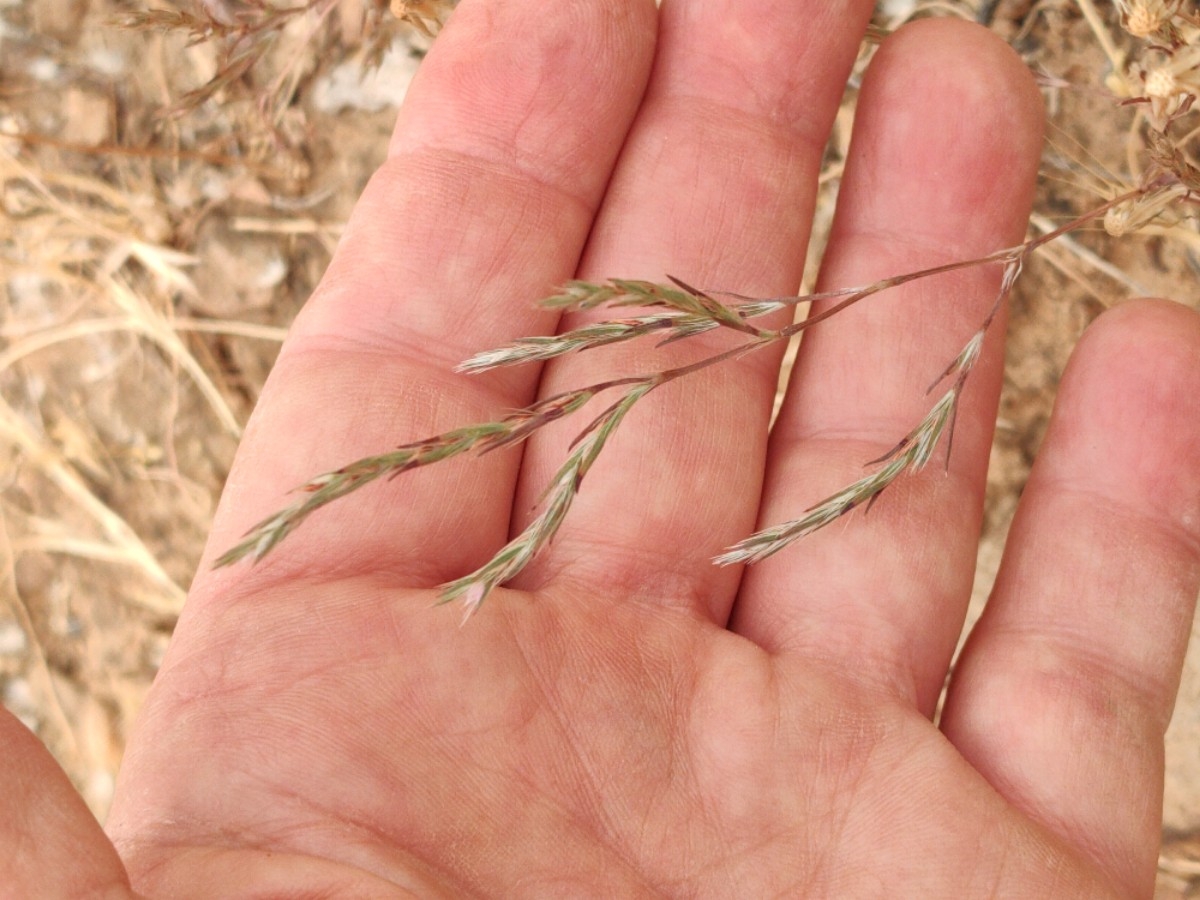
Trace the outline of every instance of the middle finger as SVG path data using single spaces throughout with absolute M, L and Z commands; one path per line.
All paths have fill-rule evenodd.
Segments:
M 655 65 L 646 94 L 618 164 L 580 266 L 580 278 L 622 277 L 661 280 L 670 273 L 696 285 L 761 295 L 794 293 L 800 280 L 824 145 L 873 4 L 864 0 L 780 0 L 751 4 L 735 0 L 663 0 Z M 533 588 L 561 578 L 614 598 L 679 606 L 724 624 L 737 586 L 738 572 L 714 570 L 711 557 L 752 527 L 757 507 L 780 350 L 772 348 L 657 390 L 632 411 L 603 454 L 551 547 L 517 584 Z M 620 375 L 640 374 L 685 364 L 731 345 L 731 335 L 713 333 L 653 350 L 628 344 L 557 361 L 543 376 L 543 396 Z M 571 433 L 555 433 L 530 443 L 516 499 L 514 527 L 521 527 L 568 450 Z M 563 323 L 566 329 L 585 321 L 576 315 Z

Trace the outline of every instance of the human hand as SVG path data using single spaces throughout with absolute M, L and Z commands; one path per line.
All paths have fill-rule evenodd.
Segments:
M 782 416 L 767 441 L 778 356 L 758 355 L 666 388 L 635 409 L 605 451 L 551 548 L 467 624 L 434 603 L 436 586 L 479 565 L 527 520 L 573 432 L 538 434 L 524 449 L 420 471 L 320 512 L 258 567 L 201 571 L 126 758 L 105 839 L 33 740 L 5 719 L 0 736 L 17 781 L 3 819 L 36 850 L 14 859 L 12 884 L 84 886 L 151 896 L 666 895 L 735 896 L 1148 896 L 1152 886 L 1162 787 L 1162 746 L 1200 576 L 1200 322 L 1172 304 L 1137 303 L 1104 317 L 1077 349 L 1012 534 L 994 598 L 957 665 L 939 728 L 930 722 L 966 612 L 1003 357 L 996 328 L 964 393 L 951 462 L 896 484 L 874 509 L 746 571 L 712 567 L 710 559 L 756 526 L 785 519 L 855 476 L 924 413 L 922 389 L 964 342 L 995 295 L 997 272 L 977 268 L 873 298 L 806 336 Z M 652 351 L 632 345 L 478 378 L 451 372 L 472 353 L 558 324 L 530 301 L 571 276 L 664 277 L 767 296 L 793 292 L 800 278 L 823 144 L 872 4 L 867 2 L 667 0 L 660 15 L 648 0 L 464 0 L 411 87 L 386 163 L 365 192 L 329 273 L 293 329 L 248 430 L 209 545 L 210 560 L 314 472 L 608 376 L 694 358 L 723 339 L 711 334 Z M 1040 100 L 1023 67 L 992 35 L 963 23 L 931 20 L 903 30 L 882 48 L 866 83 L 822 282 L 830 288 L 982 254 L 1021 240 L 1040 149 Z

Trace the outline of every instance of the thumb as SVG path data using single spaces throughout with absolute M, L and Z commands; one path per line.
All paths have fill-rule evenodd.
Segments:
M 4 894 L 16 897 L 95 897 L 113 900 L 136 897 L 116 851 L 70 781 L 38 739 L 9 712 L 0 708 L 0 841 L 0 885 L 9 885 Z

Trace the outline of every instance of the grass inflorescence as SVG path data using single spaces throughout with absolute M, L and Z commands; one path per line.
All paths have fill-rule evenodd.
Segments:
M 512 578 L 552 540 L 593 462 L 632 407 L 659 386 L 800 334 L 874 294 L 916 279 L 977 265 L 997 265 L 1003 268 L 996 304 L 934 384 L 950 383 L 921 420 L 861 478 L 805 511 L 801 516 L 748 537 L 715 559 L 722 565 L 757 562 L 860 507 L 869 508 L 898 477 L 923 469 L 943 444 L 948 457 L 961 393 L 980 353 L 988 328 L 1030 253 L 1069 232 L 1099 219 L 1110 234 L 1120 235 L 1183 217 L 1200 190 L 1200 173 L 1176 133 L 1200 92 L 1200 23 L 1187 4 L 1173 0 L 1119 0 L 1120 22 L 1135 42 L 1133 51 L 1121 51 L 1105 31 L 1097 34 L 1115 69 L 1109 84 L 1121 102 L 1141 109 L 1146 163 L 1134 183 L 1125 184 L 1095 209 L 1020 245 L 980 258 L 887 278 L 866 286 L 829 293 L 777 298 L 751 298 L 727 292 L 700 290 L 675 277 L 664 283 L 616 279 L 600 282 L 571 281 L 541 303 L 560 312 L 606 309 L 614 316 L 553 335 L 522 337 L 503 347 L 482 351 L 460 364 L 459 371 L 481 374 L 495 368 L 535 362 L 647 337 L 662 345 L 723 328 L 745 338 L 738 346 L 682 367 L 595 384 L 550 398 L 494 421 L 470 425 L 358 461 L 314 479 L 300 489 L 300 498 L 254 527 L 241 542 L 217 561 L 223 566 L 243 557 L 263 558 L 315 510 L 385 475 L 389 477 L 468 452 L 486 452 L 519 442 L 551 422 L 578 412 L 599 394 L 622 388 L 623 394 L 582 430 L 568 457 L 546 489 L 542 514 L 480 569 L 442 587 L 442 600 L 460 599 L 473 612 L 494 588 Z M 441 3 L 394 0 L 389 8 L 398 17 L 426 30 L 439 20 Z M 789 326 L 771 329 L 758 324 L 767 314 L 824 300 L 824 308 Z M 1091 0 L 1080 0 L 1080 9 L 1091 24 L 1102 19 Z M 312 9 L 329 0 L 308 0 Z
M 102 819 L 125 730 L 149 684 L 204 542 L 239 429 L 256 397 L 293 311 L 309 293 L 342 231 L 352 195 L 385 153 L 389 113 L 331 112 L 317 102 L 318 88 L 345 62 L 366 73 L 384 52 L 421 57 L 453 0 L 93 0 L 0 4 L 5 95 L 0 114 L 0 254 L 8 302 L 0 328 L 1 430 L 10 464 L 0 512 L 0 576 L 13 614 L 0 602 L 0 693 L 39 731 Z M 1121 296 L 1178 294 L 1190 281 L 1200 249 L 1195 221 L 1196 4 L 1180 0 L 880 0 L 823 162 L 807 272 L 816 272 L 844 166 L 859 77 L 878 43 L 914 16 L 949 15 L 980 21 L 1010 41 L 1038 75 L 1058 143 L 1046 154 L 1031 235 L 1049 234 L 1080 211 L 1122 197 L 1097 220 L 1044 246 L 1029 260 L 1011 317 L 1009 367 L 991 470 L 975 597 L 981 605 L 1062 365 L 1077 334 L 1097 312 Z M 518 365 L 535 346 L 547 358 L 627 339 L 650 345 L 723 328 L 709 317 L 655 302 L 644 295 L 607 312 L 611 322 L 574 336 L 532 337 L 493 362 Z M 944 381 L 895 455 L 856 472 L 842 492 L 788 516 L 844 514 L 843 503 L 903 480 L 919 437 L 941 434 L 926 467 L 939 467 L 953 435 Z M 1192 828 L 1193 737 L 1185 714 L 1174 738 L 1178 785 L 1168 782 L 1168 818 L 1175 830 Z M 1164 897 L 1197 891 L 1196 845 L 1181 838 L 1167 844 L 1159 867 Z M 627 381 L 575 409 L 578 431 L 635 386 Z M 287 278 L 261 289 L 255 244 L 286 264 Z M 335 494 L 330 483 L 279 501 L 308 503 L 307 516 Z M 708 291 L 755 327 L 754 299 Z M 567 286 L 560 307 L 572 310 L 573 297 L 602 303 L 602 291 Z M 398 471 L 396 455 L 376 458 L 380 482 Z M 821 298 L 807 281 L 801 292 L 831 308 L 855 292 Z M 512 443 L 537 430 L 535 416 L 511 426 Z M 792 308 L 800 299 L 764 299 L 763 313 Z M 370 484 L 368 465 L 342 484 Z M 114 21 L 141 25 L 135 33 L 111 28 Z M 670 282 L 646 290 L 683 292 Z M 484 451 L 482 439 L 459 458 Z M 28 649 L 13 652 L 14 633 Z
M 1110 203 L 1050 234 L 982 258 L 953 263 L 882 279 L 865 286 L 803 296 L 757 299 L 696 289 L 673 277 L 669 284 L 615 279 L 599 283 L 572 281 L 542 304 L 567 311 L 636 306 L 660 311 L 592 323 L 556 336 L 523 338 L 496 350 L 482 352 L 463 363 L 459 369 L 476 373 L 503 366 L 534 362 L 654 334 L 665 344 L 724 327 L 747 337 L 741 344 L 687 365 L 638 376 L 613 379 L 554 396 L 492 422 L 473 424 L 366 458 L 317 477 L 300 488 L 300 499 L 254 526 L 240 542 L 216 561 L 219 567 L 246 557 L 261 559 L 314 511 L 385 475 L 390 477 L 471 451 L 487 452 L 523 441 L 540 428 L 580 410 L 598 394 L 620 388 L 626 392 L 579 432 L 570 454 L 546 489 L 542 513 L 480 569 L 442 586 L 441 601 L 462 600 L 469 614 L 476 611 L 493 589 L 516 576 L 551 541 L 568 512 L 586 474 L 632 406 L 658 387 L 793 337 L 862 300 L 915 280 L 980 265 L 1002 265 L 999 293 L 984 320 L 935 381 L 933 388 L 949 379 L 950 386 L 918 424 L 886 455 L 870 464 L 880 467 L 815 506 L 799 519 L 759 531 L 714 560 L 721 565 L 758 562 L 864 504 L 869 508 L 900 475 L 921 471 L 944 441 L 948 454 L 959 400 L 997 311 L 1011 291 L 1027 255 L 1046 242 L 1105 213 Z M 829 302 L 827 309 L 785 327 L 764 330 L 750 321 L 779 310 L 819 300 Z

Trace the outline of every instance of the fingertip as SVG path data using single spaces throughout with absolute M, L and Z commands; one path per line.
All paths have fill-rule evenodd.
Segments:
M 1100 316 L 1084 333 L 1064 373 L 1047 446 L 1051 451 L 1042 464 L 1043 474 L 1059 482 L 1076 483 L 1086 479 L 1091 490 L 1106 493 L 1111 500 L 1182 525 L 1193 539 L 1200 541 L 1200 314 L 1178 303 L 1160 299 L 1139 299 L 1121 304 Z
M 1044 116 L 1042 99 L 1029 69 L 1009 46 L 984 27 L 954 19 L 920 19 L 896 31 L 883 42 L 865 77 L 854 133 L 867 137 L 860 163 L 880 173 L 854 203 L 868 211 L 882 205 L 888 217 L 904 221 L 908 235 L 927 235 L 940 246 L 945 244 L 944 233 L 952 228 L 963 251 L 978 252 L 976 245 L 993 243 L 989 211 L 1019 210 L 1018 220 L 1027 216 L 1043 143 Z M 1020 240 L 1020 232 L 1013 231 L 1005 240 Z
M 893 57 L 902 57 L 913 75 L 925 79 L 930 88 L 950 86 L 965 92 L 974 92 L 980 106 L 985 105 L 993 109 L 1011 105 L 1020 115 L 1040 120 L 1044 117 L 1042 98 L 1032 73 L 1016 51 L 991 30 L 979 24 L 952 17 L 933 17 L 910 22 L 891 34 L 882 44 L 876 62 L 885 61 L 891 64 Z
M 609 146 L 602 138 L 610 130 L 625 131 L 641 97 L 653 61 L 658 15 L 653 0 L 559 0 L 551 5 L 532 0 L 476 0 L 459 4 L 417 73 L 402 105 L 387 156 L 406 159 L 425 150 L 498 159 L 569 191 L 590 172 L 593 158 Z M 546 114 L 556 109 L 577 109 L 573 118 Z
M 1123 342 L 1136 355 L 1140 349 L 1155 352 L 1166 350 L 1174 357 L 1175 353 L 1168 345 L 1175 344 L 1182 346 L 1200 340 L 1200 312 L 1171 299 L 1144 297 L 1122 302 L 1105 311 L 1088 327 L 1076 351 L 1076 356 L 1082 358 L 1095 352 L 1107 354 L 1109 349 L 1092 349 L 1093 343 L 1105 348 L 1119 348 Z

